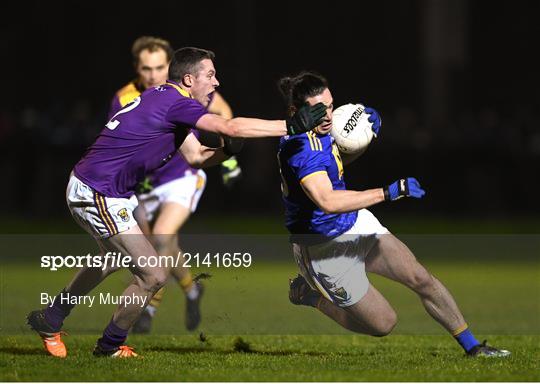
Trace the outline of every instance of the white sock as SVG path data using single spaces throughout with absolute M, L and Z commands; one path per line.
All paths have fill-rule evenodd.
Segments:
M 198 285 L 194 283 L 189 291 L 187 292 L 186 297 L 190 300 L 194 300 L 198 298 L 199 294 L 199 290 Z
M 149 313 L 152 318 L 155 314 L 157 310 L 157 308 L 151 305 L 148 305 L 145 310 Z

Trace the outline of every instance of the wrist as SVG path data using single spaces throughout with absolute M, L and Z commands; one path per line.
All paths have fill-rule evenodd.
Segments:
M 391 199 L 390 197 L 389 186 L 386 186 L 382 188 L 383 192 L 384 201 L 390 201 Z
M 285 122 L 285 126 L 287 135 L 295 135 L 297 132 L 295 130 L 294 124 L 292 123 L 291 119 L 286 119 Z

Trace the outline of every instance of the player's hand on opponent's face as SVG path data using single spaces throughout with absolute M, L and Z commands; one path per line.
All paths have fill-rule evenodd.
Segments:
M 299 109 L 293 116 L 286 120 L 287 132 L 288 135 L 293 135 L 309 131 L 321 124 L 323 119 L 326 115 L 326 106 L 322 103 L 318 103 L 312 106 L 306 104 Z
M 385 200 L 395 201 L 403 197 L 408 197 L 421 198 L 425 195 L 425 191 L 421 188 L 420 184 L 414 177 L 409 177 L 405 179 L 400 179 L 386 187 L 384 189 Z
M 377 137 L 379 133 L 380 129 L 382 125 L 382 119 L 378 112 L 372 108 L 366 106 L 364 112 L 369 115 L 368 120 L 368 121 L 372 123 L 372 130 L 374 134 L 375 137 Z

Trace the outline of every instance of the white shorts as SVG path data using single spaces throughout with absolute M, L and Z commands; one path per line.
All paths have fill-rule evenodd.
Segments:
M 148 193 L 141 194 L 137 196 L 139 203 L 143 204 L 146 212 L 146 219 L 151 222 L 157 213 L 162 203 L 171 202 L 177 203 L 187 208 L 192 212 L 196 210 L 199 201 L 206 185 L 206 175 L 203 170 L 199 170 L 194 174 L 189 171 L 184 176 L 161 185 L 153 189 Z
M 76 177 L 75 175 L 71 174 L 66 191 L 66 198 L 68 207 L 76 222 L 89 233 L 96 238 L 107 238 L 111 236 L 128 230 L 137 225 L 133 215 L 133 211 L 138 204 L 137 199 L 134 194 L 131 198 L 115 198 L 107 197 L 96 191 Z
M 326 298 L 341 307 L 347 307 L 356 303 L 366 294 L 369 287 L 369 281 L 365 271 L 365 259 L 379 236 L 390 233 L 377 219 L 371 212 L 366 209 L 358 210 L 358 217 L 353 227 L 341 235 L 325 243 L 308 246 L 293 243 L 293 253 L 301 273 L 312 288 L 318 291 Z

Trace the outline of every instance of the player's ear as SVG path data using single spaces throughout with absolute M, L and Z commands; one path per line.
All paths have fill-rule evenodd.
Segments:
M 191 87 L 193 85 L 192 76 L 189 74 L 185 74 L 182 79 L 182 83 L 184 86 Z

